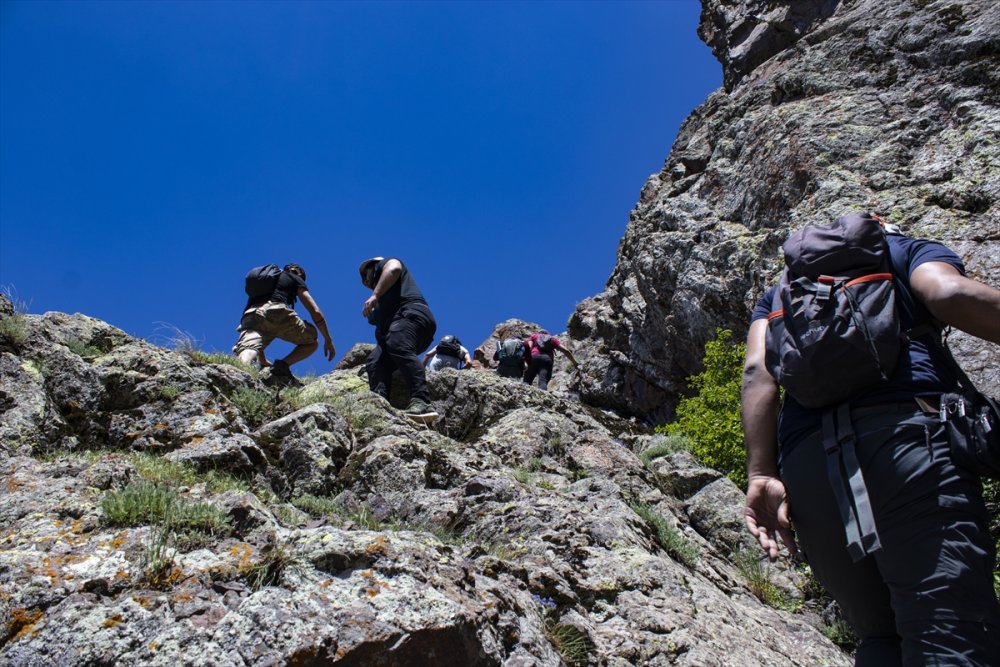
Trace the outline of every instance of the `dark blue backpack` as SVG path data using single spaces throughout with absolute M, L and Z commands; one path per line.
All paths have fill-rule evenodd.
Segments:
M 897 311 L 890 258 L 881 223 L 868 212 L 850 214 L 836 219 L 831 226 L 808 226 L 793 234 L 783 245 L 786 267 L 781 277 L 768 320 L 765 364 L 777 381 L 798 402 L 806 408 L 820 408 L 842 403 L 873 384 L 888 379 L 896 367 L 903 344 Z

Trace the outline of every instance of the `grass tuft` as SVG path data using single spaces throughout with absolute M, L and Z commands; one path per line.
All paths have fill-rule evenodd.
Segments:
M 772 607 L 789 611 L 793 611 L 798 606 L 789 601 L 779 588 L 772 582 L 771 577 L 772 572 L 770 564 L 762 561 L 753 551 L 737 550 L 734 554 L 734 562 L 746 581 L 748 588 L 759 600 Z
M 698 560 L 699 554 L 697 547 L 693 544 L 678 530 L 669 524 L 659 512 L 649 505 L 638 503 L 631 503 L 630 507 L 637 514 L 653 529 L 656 540 L 665 551 L 679 561 L 689 567 L 694 567 Z
M 180 499 L 175 492 L 158 483 L 143 480 L 130 483 L 120 491 L 109 491 L 102 497 L 101 506 L 108 521 L 113 524 L 127 526 L 159 524 L 172 530 L 194 530 L 205 534 L 218 535 L 227 532 L 230 526 L 230 520 L 222 510 L 208 503 L 189 504 Z
M 640 452 L 639 457 L 643 464 L 648 467 L 654 459 L 662 457 L 671 454 L 691 449 L 691 442 L 687 437 L 676 435 L 663 435 L 658 438 L 656 443 Z
M 175 383 L 168 383 L 160 387 L 160 395 L 168 401 L 172 401 L 180 395 L 182 391 L 181 387 Z
M 257 389 L 243 384 L 233 392 L 230 399 L 252 426 L 259 426 L 265 423 L 276 411 L 276 402 L 274 394 L 266 390 Z
M 95 359 L 103 354 L 102 350 L 79 339 L 70 339 L 65 342 L 66 347 L 72 352 L 83 359 L 89 361 Z
M 557 622 L 552 617 L 547 617 L 543 625 L 546 636 L 555 647 L 565 662 L 570 666 L 587 665 L 590 660 L 590 656 L 595 647 L 587 634 L 573 625 Z
M 821 631 L 830 641 L 846 651 L 852 651 L 858 646 L 858 639 L 853 630 L 847 622 L 840 618 L 832 623 L 821 627 Z
M 317 496 L 310 494 L 303 494 L 292 499 L 291 504 L 295 507 L 307 513 L 312 516 L 319 518 L 332 515 L 337 516 L 346 516 L 346 511 L 340 503 L 333 498 Z
M 26 322 L 23 315 L 17 314 L 0 316 L 0 340 L 6 341 L 15 348 L 19 348 L 25 344 L 28 339 L 28 331 Z

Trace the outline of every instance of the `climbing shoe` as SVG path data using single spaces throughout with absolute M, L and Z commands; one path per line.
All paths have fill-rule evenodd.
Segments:
M 412 399 L 404 411 L 405 416 L 415 421 L 422 423 L 428 423 L 432 422 L 440 416 L 426 401 L 418 399 Z
M 265 371 L 261 373 L 261 380 L 266 386 L 277 387 L 301 387 L 302 383 L 296 379 L 285 362 L 279 360 L 274 362 L 272 366 L 268 367 Z

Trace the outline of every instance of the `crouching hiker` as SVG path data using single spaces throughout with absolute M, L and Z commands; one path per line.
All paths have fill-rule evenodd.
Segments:
M 335 354 L 335 349 L 322 312 L 306 287 L 306 271 L 296 263 L 289 263 L 282 270 L 273 264 L 253 268 L 246 276 L 245 287 L 248 297 L 237 332 L 241 335 L 231 351 L 243 362 L 249 364 L 255 361 L 263 368 L 271 366 L 271 376 L 288 381 L 293 379 L 289 366 L 310 356 L 318 347 L 317 329 L 324 335 L 324 356 L 331 361 Z M 282 359 L 269 362 L 265 355 L 265 349 L 276 338 L 292 343 L 297 346 Z M 301 300 L 314 324 L 304 322 L 294 309 L 297 298 Z
M 879 667 L 909 665 L 981 666 L 1000 664 L 1000 608 L 992 586 L 995 555 L 978 471 L 966 465 L 952 432 L 946 397 L 958 389 L 960 370 L 941 341 L 939 321 L 996 344 L 1000 342 L 1000 291 L 966 277 L 958 255 L 937 242 L 907 238 L 869 212 L 840 217 L 829 227 L 808 227 L 792 235 L 784 246 L 786 269 L 780 281 L 761 298 L 752 314 L 742 388 L 742 420 L 748 456 L 747 527 L 773 561 L 777 557 L 779 538 L 793 554 L 800 546 L 818 580 L 834 596 L 859 640 L 855 665 Z M 779 405 L 779 385 L 786 390 Z
M 456 369 L 471 368 L 472 360 L 468 351 L 454 335 L 445 335 L 436 347 L 424 355 L 423 364 L 428 371 L 437 372 L 444 368 L 452 368 Z
M 437 418 L 438 414 L 430 405 L 424 367 L 418 355 L 430 345 L 436 332 L 436 321 L 414 279 L 403 263 L 399 259 L 377 257 L 366 260 L 359 265 L 359 272 L 362 284 L 373 291 L 364 303 L 362 313 L 375 328 L 376 346 L 369 355 L 366 365 L 370 389 L 385 398 L 389 398 L 392 374 L 398 369 L 406 382 L 410 395 L 410 401 L 403 413 L 415 421 L 427 423 Z
M 497 362 L 497 373 L 501 376 L 511 378 L 521 379 L 528 361 L 528 349 L 521 338 L 507 338 L 498 342 L 492 359 Z
M 538 376 L 538 387 L 543 390 L 547 390 L 548 383 L 552 375 L 554 360 L 554 353 L 558 351 L 567 357 L 575 367 L 579 365 L 572 353 L 562 345 L 558 338 L 552 336 L 544 329 L 524 340 L 524 347 L 529 351 L 530 359 L 523 377 L 524 382 L 530 385 Z

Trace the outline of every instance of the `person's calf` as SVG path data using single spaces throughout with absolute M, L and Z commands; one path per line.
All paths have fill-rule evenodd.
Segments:
M 318 341 L 314 341 L 314 342 L 297 345 L 283 360 L 289 366 L 307 358 L 318 349 Z

